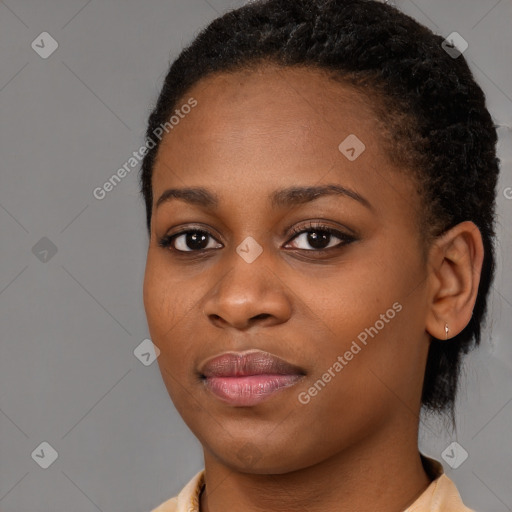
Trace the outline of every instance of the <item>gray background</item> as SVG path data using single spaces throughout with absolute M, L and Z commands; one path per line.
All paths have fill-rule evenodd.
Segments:
M 142 145 L 146 120 L 171 61 L 204 25 L 226 9 L 244 4 L 242 0 L 106 0 L 7 0 L 0 3 L 0 186 L 0 508 L 1 512 L 65 511 L 147 511 L 176 493 L 202 466 L 201 448 L 177 414 L 164 387 L 156 362 L 145 367 L 133 352 L 148 335 L 142 300 L 142 283 L 147 243 L 143 204 L 138 195 L 137 167 L 102 200 L 95 199 L 91 191 L 105 182 Z M 397 0 L 394 4 L 443 36 L 457 30 L 470 44 L 464 54 L 487 95 L 489 108 L 500 129 L 499 155 L 503 162 L 498 194 L 498 272 L 490 301 L 491 319 L 481 348 L 468 357 L 459 402 L 457 433 L 449 433 L 439 421 L 427 417 L 422 424 L 420 445 L 424 452 L 438 459 L 449 444 L 456 440 L 470 455 L 457 470 L 444 463 L 447 474 L 454 480 L 468 505 L 482 512 L 512 511 L 512 443 L 509 436 L 512 423 L 512 277 L 506 256 L 511 254 L 512 236 L 512 188 L 512 79 L 512 6 L 510 0 Z M 60 45 L 48 59 L 42 59 L 30 45 L 45 30 Z M 31 454 L 44 442 L 48 442 L 59 455 L 51 466 L 43 470 Z M 42 253 L 54 245 L 58 252 Z

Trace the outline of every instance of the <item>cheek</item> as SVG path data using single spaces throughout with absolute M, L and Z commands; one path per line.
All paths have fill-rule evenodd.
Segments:
M 143 301 L 148 325 L 152 340 L 159 348 L 163 355 L 170 350 L 170 342 L 176 334 L 180 327 L 180 320 L 185 317 L 187 308 L 186 295 L 181 287 L 173 279 L 173 274 L 166 269 L 165 263 L 159 255 L 155 254 L 156 250 L 150 249 L 148 253 L 143 286 Z
M 402 300 L 407 290 L 403 278 L 397 279 L 394 270 L 388 265 L 385 272 L 379 262 L 354 258 L 354 260 L 348 261 L 328 275 L 324 272 L 316 278 L 314 272 L 310 272 L 307 277 L 294 285 L 295 295 L 301 297 L 308 309 L 308 314 L 313 315 L 321 321 L 337 339 L 336 344 L 343 344 L 350 341 L 366 328 L 374 325 L 379 320 L 380 315 L 391 309 L 388 316 L 393 318 L 396 312 L 392 308 L 394 303 Z
M 190 298 L 190 289 L 185 287 L 182 280 L 176 271 L 172 271 L 164 255 L 162 255 L 158 249 L 151 248 L 148 252 L 143 287 L 143 293 L 144 305 L 150 328 L 160 326 L 168 329 L 179 321 L 180 314 L 183 316 L 182 310 L 187 308 L 187 298 Z
M 319 399 L 312 399 L 319 407 L 322 402 L 331 410 L 337 413 L 330 418 L 344 418 L 348 402 L 354 413 L 363 414 L 373 407 L 380 409 L 383 404 L 396 400 L 395 394 L 409 388 L 403 400 L 411 400 L 421 381 L 425 351 L 422 341 L 422 313 L 425 307 L 424 294 L 424 270 L 418 257 L 407 261 L 398 259 L 392 250 L 385 250 L 380 248 L 378 261 L 362 261 L 340 268 L 327 283 L 321 280 L 317 281 L 316 285 L 303 283 L 300 290 L 304 297 L 318 297 L 314 302 L 308 301 L 309 310 L 329 328 L 329 339 L 318 345 L 314 365 L 314 374 L 307 385 L 318 381 L 318 391 L 310 390 L 323 396 Z
M 320 289 L 310 285 L 309 296 L 318 298 L 319 310 L 328 322 L 344 331 L 343 326 L 352 326 L 361 330 L 374 325 L 383 314 L 394 319 L 394 311 L 386 312 L 397 302 L 404 305 L 410 300 L 411 296 L 425 281 L 425 270 L 419 252 L 411 241 L 402 239 L 394 233 L 383 233 L 363 246 L 326 278 L 322 279 L 322 285 Z M 351 331 L 354 336 L 359 333 Z
M 185 370 L 190 368 L 192 355 L 190 351 L 191 343 L 185 343 L 191 339 L 192 334 L 184 330 L 188 324 L 184 321 L 191 306 L 183 289 L 183 285 L 176 282 L 172 273 L 167 270 L 165 263 L 160 256 L 150 249 L 146 265 L 143 288 L 143 297 L 148 326 L 152 342 L 159 348 L 160 352 L 157 360 L 162 378 L 171 399 L 184 419 L 191 415 L 197 414 L 199 406 L 194 400 L 190 400 L 190 394 L 185 391 L 191 387 L 190 376 Z
M 158 359 L 163 377 L 168 385 L 174 387 L 180 385 L 173 382 L 173 377 L 183 383 L 191 377 L 187 373 L 194 361 L 194 347 L 199 336 L 198 325 L 194 320 L 201 306 L 201 301 L 204 291 L 191 280 L 184 279 L 182 273 L 171 269 L 165 257 L 156 249 L 149 249 L 143 287 L 144 304 L 148 326 L 153 343 L 161 350 Z
M 152 254 L 155 252 L 150 248 L 147 255 L 143 286 L 143 298 L 144 306 L 150 330 L 152 327 L 154 318 L 158 318 L 157 311 L 161 306 L 161 302 L 163 291 L 165 287 L 162 282 L 162 274 L 159 263 L 156 257 Z

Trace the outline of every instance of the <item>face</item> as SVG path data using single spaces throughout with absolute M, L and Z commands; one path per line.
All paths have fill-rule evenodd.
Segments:
M 154 168 L 152 225 L 144 285 L 144 302 L 151 338 L 161 352 L 158 361 L 165 385 L 176 407 L 207 453 L 231 468 L 258 473 L 281 473 L 311 466 L 332 456 L 388 434 L 418 411 L 428 345 L 425 323 L 428 274 L 418 222 L 418 198 L 412 178 L 389 162 L 381 137 L 382 129 L 367 101 L 352 88 L 331 81 L 319 71 L 303 68 L 270 68 L 206 77 L 186 94 L 183 104 L 193 97 L 198 103 L 163 139 Z M 202 189 L 185 196 L 180 189 Z

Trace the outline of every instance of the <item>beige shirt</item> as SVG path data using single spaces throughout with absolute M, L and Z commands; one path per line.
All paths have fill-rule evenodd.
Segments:
M 428 467 L 427 471 L 435 478 L 428 487 L 414 503 L 407 508 L 404 512 L 474 512 L 473 510 L 466 507 L 463 503 L 456 487 L 452 481 L 444 473 L 443 467 L 438 461 L 422 456 L 424 464 Z M 199 497 L 204 484 L 204 470 L 200 470 L 186 485 L 178 495 L 166 501 L 150 512 L 199 512 Z

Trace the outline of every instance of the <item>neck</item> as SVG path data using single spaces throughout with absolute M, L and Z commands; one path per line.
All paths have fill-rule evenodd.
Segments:
M 403 429 L 387 431 L 372 439 L 366 439 L 358 445 L 344 450 L 317 464 L 283 474 L 254 474 L 240 471 L 224 464 L 205 450 L 205 488 L 200 501 L 201 512 L 217 512 L 233 509 L 232 504 L 237 503 L 236 509 L 243 512 L 284 511 L 303 509 L 309 512 L 341 512 L 346 511 L 373 512 L 376 508 L 381 512 L 394 512 L 404 510 L 416 500 L 431 482 L 423 467 L 417 445 L 417 426 L 405 437 Z

